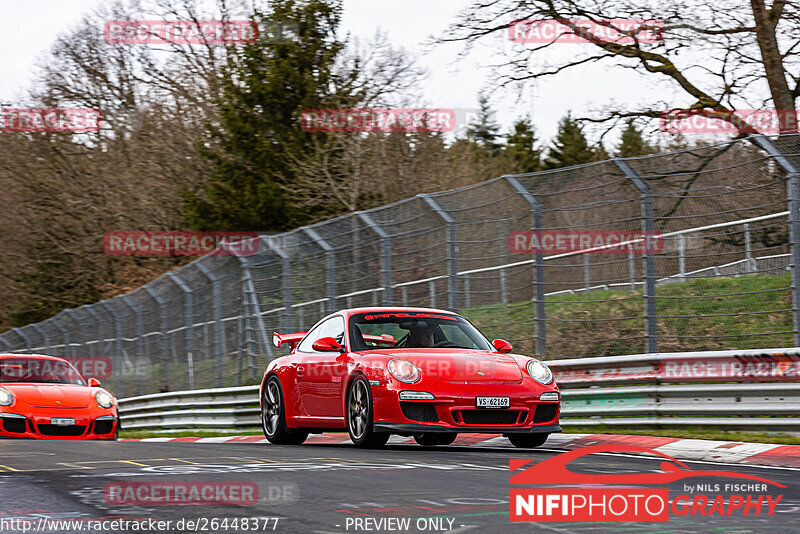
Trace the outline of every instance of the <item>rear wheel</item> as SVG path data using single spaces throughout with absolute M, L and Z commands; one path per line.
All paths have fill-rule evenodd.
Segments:
M 513 446 L 520 448 L 534 448 L 543 445 L 549 437 L 549 433 L 543 433 L 539 434 L 512 434 L 507 437 Z
M 303 443 L 308 436 L 308 432 L 290 430 L 286 427 L 285 416 L 285 405 L 283 401 L 282 389 L 279 380 L 273 375 L 267 382 L 264 388 L 261 404 L 262 425 L 264 433 L 268 441 L 274 444 L 280 444 L 295 445 Z
M 373 416 L 372 399 L 369 384 L 364 377 L 356 377 L 351 383 L 348 389 L 347 402 L 347 425 L 350 438 L 357 447 L 364 448 L 379 448 L 384 446 L 389 438 L 389 433 L 376 433 L 373 429 Z
M 424 447 L 439 446 L 449 445 L 453 443 L 457 437 L 458 433 L 423 433 L 414 435 L 414 440 L 420 445 Z

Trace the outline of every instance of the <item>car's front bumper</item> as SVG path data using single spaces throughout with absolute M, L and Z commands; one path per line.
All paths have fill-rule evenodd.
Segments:
M 95 415 L 59 414 L 55 416 L 31 414 L 7 413 L 0 413 L 0 438 L 8 438 L 50 440 L 105 440 L 114 439 L 119 428 L 119 420 L 117 414 Z M 53 425 L 50 420 L 54 418 L 73 418 L 76 424 L 63 426 Z
M 542 393 L 559 391 L 556 387 L 536 385 L 527 382 L 517 383 L 492 383 L 454 384 L 426 376 L 419 382 L 411 385 L 390 381 L 373 381 L 372 390 L 374 407 L 373 424 L 375 431 L 399 434 L 415 434 L 427 432 L 512 434 L 545 433 L 562 432 L 559 425 L 560 409 L 560 393 L 557 401 L 541 401 Z M 506 396 L 511 400 L 507 409 L 487 408 L 476 408 L 476 398 L 480 396 Z M 432 394 L 435 398 L 428 400 L 404 400 L 399 397 L 400 391 L 419 391 Z

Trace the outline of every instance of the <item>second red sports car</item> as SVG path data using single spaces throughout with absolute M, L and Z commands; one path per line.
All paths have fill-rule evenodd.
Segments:
M 117 438 L 119 427 L 116 399 L 93 378 L 86 381 L 70 363 L 60 358 L 42 355 L 0 354 L 0 437 L 42 439 L 97 439 L 112 440 Z
M 535 447 L 543 444 L 550 433 L 559 432 L 560 393 L 549 367 L 537 359 L 511 353 L 512 345 L 502 340 L 489 341 L 463 317 L 448 311 L 420 308 L 363 308 L 339 311 L 321 320 L 307 333 L 274 334 L 274 345 L 290 344 L 291 353 L 273 360 L 267 367 L 261 387 L 261 410 L 264 433 L 271 443 L 300 444 L 312 433 L 347 430 L 353 443 L 361 447 L 381 447 L 392 434 L 411 436 L 422 446 L 449 445 L 461 433 L 497 433 L 505 435 L 516 447 Z

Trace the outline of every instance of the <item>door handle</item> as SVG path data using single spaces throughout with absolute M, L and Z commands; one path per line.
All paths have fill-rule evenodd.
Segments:
M 297 369 L 297 373 L 298 375 L 302 375 L 305 373 L 305 369 L 304 366 L 298 366 Z

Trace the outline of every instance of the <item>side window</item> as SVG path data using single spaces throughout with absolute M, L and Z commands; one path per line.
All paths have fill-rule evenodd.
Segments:
M 333 337 L 338 343 L 343 344 L 344 340 L 344 319 L 340 316 L 335 316 L 322 323 L 312 330 L 300 344 L 298 348 L 299 352 L 314 352 L 312 346 L 315 341 L 324 337 Z

